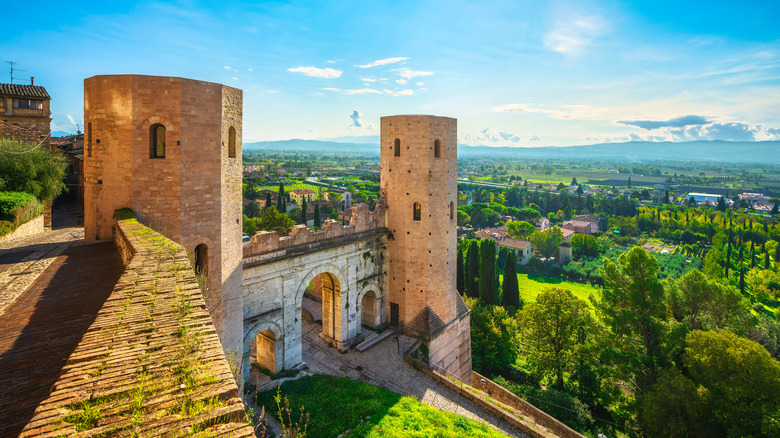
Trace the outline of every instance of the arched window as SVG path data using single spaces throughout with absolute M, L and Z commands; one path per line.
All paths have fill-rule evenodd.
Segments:
M 455 215 L 454 202 L 451 201 L 449 205 L 450 218 L 451 220 L 455 218 Z
M 396 157 L 400 157 L 401 155 L 401 140 L 396 138 L 394 142 L 394 156 Z
M 196 274 L 200 275 L 204 275 L 208 273 L 208 247 L 204 244 L 200 244 L 195 247 L 194 253 L 194 266 Z
M 92 126 L 91 122 L 88 122 L 87 129 L 87 157 L 92 157 Z
M 441 145 L 440 140 L 436 139 L 434 143 L 434 154 L 435 158 L 440 158 L 441 154 Z
M 415 202 L 417 203 L 414 203 L 413 212 L 413 220 L 416 221 L 420 221 L 421 219 L 421 205 L 419 202 Z
M 155 124 L 150 127 L 150 158 L 165 158 L 166 135 L 166 131 L 165 127 L 161 124 Z
M 236 129 L 232 125 L 229 129 L 228 142 L 228 154 L 229 158 L 236 158 Z

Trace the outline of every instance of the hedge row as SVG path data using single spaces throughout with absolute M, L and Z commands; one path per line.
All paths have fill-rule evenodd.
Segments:
M 20 225 L 38 216 L 43 213 L 43 207 L 40 201 L 34 195 L 24 192 L 18 192 L 0 191 L 0 236 L 3 236 L 13 231 Z

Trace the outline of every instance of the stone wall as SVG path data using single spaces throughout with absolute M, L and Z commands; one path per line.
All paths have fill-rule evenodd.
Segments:
M 0 242 L 22 238 L 31 236 L 44 232 L 44 215 L 40 215 L 17 227 L 13 232 L 1 237 L 0 238 Z
M 21 436 L 63 436 L 80 432 L 86 436 L 130 435 L 143 436 L 187 435 L 201 431 L 214 435 L 254 437 L 253 429 L 246 420 L 245 407 L 239 396 L 233 375 L 210 317 L 184 248 L 138 222 L 129 210 L 117 211 L 116 240 L 126 264 L 126 269 L 92 325 L 69 358 L 49 397 L 40 404 Z M 78 420 L 86 410 L 96 414 L 96 421 L 87 423 Z

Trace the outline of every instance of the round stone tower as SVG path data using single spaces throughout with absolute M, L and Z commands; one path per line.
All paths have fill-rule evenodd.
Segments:
M 390 311 L 390 322 L 404 332 L 422 338 L 428 346 L 431 367 L 457 376 L 471 378 L 469 312 L 456 290 L 457 219 L 457 121 L 453 118 L 419 115 L 400 115 L 381 118 L 381 191 L 387 202 L 387 226 L 392 235 L 388 248 L 388 276 Z

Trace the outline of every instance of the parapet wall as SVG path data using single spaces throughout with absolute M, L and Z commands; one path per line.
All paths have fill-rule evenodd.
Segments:
M 282 235 L 275 231 L 259 231 L 252 238 L 251 244 L 244 245 L 243 254 L 245 259 L 251 257 L 278 252 L 296 247 L 343 237 L 356 236 L 366 232 L 378 230 L 385 227 L 385 200 L 379 199 L 376 203 L 375 211 L 371 211 L 366 204 L 355 204 L 351 207 L 352 215 L 349 225 L 343 226 L 335 220 L 325 220 L 322 225 L 321 230 L 314 231 L 304 225 L 296 225 L 288 235 Z
M 50 395 L 37 409 L 21 436 L 67 436 L 78 432 L 82 436 L 134 435 L 139 436 L 181 436 L 200 433 L 231 436 L 254 437 L 253 429 L 246 420 L 245 407 L 238 395 L 238 389 L 184 248 L 138 222 L 130 210 L 116 210 L 115 239 L 126 268 L 94 322 L 68 360 Z

